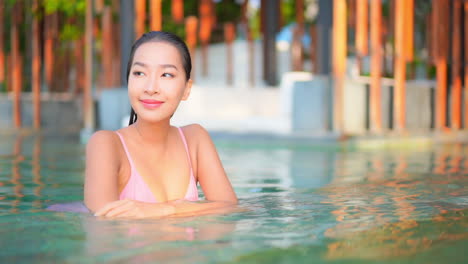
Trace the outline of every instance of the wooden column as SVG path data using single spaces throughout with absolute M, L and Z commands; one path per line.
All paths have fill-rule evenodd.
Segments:
M 293 38 L 291 46 L 292 68 L 293 71 L 303 71 L 303 61 L 302 40 L 302 36 L 304 32 L 304 4 L 303 0 L 295 0 L 296 18 L 296 25 L 293 31 Z
M 241 8 L 241 13 L 242 13 L 241 17 L 243 28 L 244 26 L 247 41 L 248 49 L 248 65 L 249 65 L 247 69 L 249 78 L 249 85 L 253 88 L 255 84 L 255 80 L 254 73 L 255 73 L 254 66 L 254 46 L 252 32 L 249 26 L 249 23 L 247 15 L 247 11 L 249 3 L 249 0 L 245 0 L 242 5 Z
M 146 15 L 146 0 L 135 0 L 135 32 L 136 34 L 135 39 L 137 39 L 141 37 L 145 32 L 146 31 L 145 27 Z
M 211 36 L 211 31 L 213 26 L 212 7 L 211 0 L 201 0 L 199 8 L 200 26 L 199 37 L 202 44 L 202 75 L 207 77 L 208 73 L 208 44 L 210 40 Z
M 19 28 L 18 30 L 19 22 L 19 3 L 15 3 L 12 11 L 13 17 L 11 25 L 10 34 L 11 53 L 11 57 L 12 65 L 11 63 L 12 76 L 11 74 L 12 79 L 13 103 L 13 119 L 15 128 L 21 128 L 21 114 L 20 101 L 21 91 L 20 80 L 21 76 L 20 67 L 19 42 Z
M 357 17 L 356 26 L 356 46 L 358 66 L 360 75 L 362 72 L 362 58 L 368 54 L 368 0 L 357 0 L 356 5 L 356 19 Z M 378 1 L 380 6 L 382 4 Z
M 162 28 L 162 17 L 161 4 L 161 0 L 150 0 L 150 19 L 151 17 L 150 24 L 150 30 L 153 31 L 160 31 Z
M 94 130 L 94 105 L 92 95 L 92 88 L 93 84 L 92 75 L 93 71 L 92 58 L 93 36 L 93 9 L 92 0 L 86 0 L 86 6 L 85 29 L 85 83 L 83 95 L 83 106 L 84 128 L 89 131 Z
M 405 47 L 406 61 L 410 62 L 414 60 L 414 0 L 406 0 L 404 1 L 405 5 L 404 12 L 405 18 Z
M 38 9 L 39 9 L 38 0 L 33 0 L 33 9 L 32 34 L 32 80 L 31 80 L 33 96 L 33 125 L 35 129 L 39 129 L 41 127 L 40 123 L 41 117 L 41 106 L 40 102 L 41 88 L 41 63 L 40 43 L 39 32 Z
M 461 22 L 462 9 L 462 0 L 453 0 L 452 25 L 452 53 L 451 82 L 452 86 L 451 103 L 451 128 L 457 130 L 461 128 L 461 113 L 462 81 L 460 73 L 461 73 L 462 61 L 461 40 L 462 32 L 461 27 L 462 21 Z
M 112 25 L 112 11 L 110 6 L 105 6 L 102 11 L 102 17 L 101 15 L 102 23 L 102 39 L 103 45 L 101 57 L 102 59 L 103 75 L 104 79 L 102 84 L 104 88 L 109 88 L 113 86 L 113 75 L 112 77 L 113 69 L 113 61 L 114 51 L 112 35 L 113 34 Z
M 336 132 L 342 133 L 344 128 L 343 97 L 344 81 L 346 65 L 347 37 L 346 0 L 334 0 L 333 5 L 333 78 L 334 76 L 333 85 L 333 130 Z
M 172 0 L 171 3 L 171 8 L 172 18 L 176 23 L 180 23 L 184 21 L 184 5 L 183 0 Z
M 2 84 L 5 80 L 5 62 L 4 43 L 4 11 L 5 5 L 3 1 L 0 1 L 0 84 Z
M 382 115 L 381 111 L 382 107 L 381 102 L 381 87 L 382 65 L 383 59 L 382 26 L 382 4 L 381 0 L 373 0 L 371 3 L 371 73 L 370 100 L 370 107 L 371 129 L 375 132 L 382 132 Z M 360 48 L 364 50 L 364 46 Z
M 191 79 L 194 80 L 195 74 L 195 64 L 196 66 L 195 59 L 196 59 L 195 54 L 195 48 L 197 44 L 197 33 L 198 21 L 197 17 L 193 16 L 190 16 L 186 18 L 185 26 L 186 38 L 186 42 L 190 53 L 192 64 Z
M 227 60 L 226 75 L 226 81 L 228 85 L 232 85 L 233 83 L 233 55 L 232 42 L 234 41 L 236 33 L 235 31 L 235 27 L 234 23 L 230 22 L 224 25 L 224 35 L 226 43 L 227 52 L 226 56 Z
M 394 112 L 393 121 L 394 127 L 397 131 L 401 131 L 405 129 L 405 113 L 406 109 L 405 84 L 406 62 L 405 29 L 406 22 L 405 15 L 405 0 L 396 0 L 395 13 L 395 61 L 394 70 L 395 74 L 394 95 Z
M 464 5 L 464 58 L 464 108 L 465 106 L 464 113 L 464 128 L 468 130 L 468 1 L 466 0 L 465 0 Z
M 437 83 L 435 104 L 436 108 L 436 118 L 435 122 L 437 130 L 442 130 L 446 128 L 447 88 L 447 61 L 448 57 L 447 51 L 449 47 L 448 44 L 448 22 L 449 0 L 433 0 L 432 5 L 433 14 L 432 29 L 433 27 L 432 41 L 434 60 L 436 67 L 436 73 Z
M 57 14 L 53 13 L 45 16 L 45 27 L 44 32 L 45 36 L 44 45 L 44 59 L 45 77 L 45 81 L 48 91 L 51 92 L 53 88 L 52 86 L 54 69 L 54 47 L 55 33 Z

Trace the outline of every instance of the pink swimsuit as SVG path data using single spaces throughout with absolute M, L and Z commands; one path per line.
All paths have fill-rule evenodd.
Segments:
M 129 152 L 122 136 L 120 133 L 116 132 L 118 135 L 121 141 L 128 159 L 131 167 L 131 171 L 130 178 L 121 193 L 119 197 L 120 200 L 127 199 L 127 198 L 144 202 L 157 203 L 156 199 L 152 192 L 143 179 L 137 171 L 134 165 Z M 189 152 L 187 143 L 184 135 L 181 128 L 178 128 L 181 137 L 184 144 L 188 159 L 190 168 L 190 178 L 188 188 L 185 195 L 183 199 L 191 201 L 198 201 L 198 193 L 197 184 L 194 176 Z

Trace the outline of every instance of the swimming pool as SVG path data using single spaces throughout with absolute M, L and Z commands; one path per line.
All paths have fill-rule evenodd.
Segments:
M 333 143 L 320 145 L 248 140 L 215 139 L 223 163 L 238 196 L 243 211 L 230 214 L 155 220 L 100 220 L 85 213 L 57 212 L 44 210 L 51 204 L 81 201 L 84 170 L 84 148 L 75 138 L 27 136 L 2 136 L 0 140 L 0 263 L 23 262 L 95 263 L 100 262 L 148 263 L 165 262 L 190 263 L 393 263 L 460 263 L 467 260 L 466 253 L 468 246 L 468 157 L 468 145 L 458 144 L 435 145 L 427 144 L 410 147 L 364 149 L 344 147 Z

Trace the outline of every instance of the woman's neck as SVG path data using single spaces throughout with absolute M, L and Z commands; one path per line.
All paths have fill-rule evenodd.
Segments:
M 137 120 L 133 125 L 137 133 L 141 140 L 145 143 L 152 144 L 165 145 L 168 139 L 169 131 L 171 127 L 169 122 L 148 123 L 143 121 Z

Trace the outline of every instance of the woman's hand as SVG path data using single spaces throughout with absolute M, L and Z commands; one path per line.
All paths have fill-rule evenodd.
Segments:
M 143 202 L 127 199 L 123 199 L 125 200 L 120 200 L 111 202 L 107 204 L 102 208 L 95 213 L 95 216 L 100 216 L 112 218 L 118 218 L 122 217 L 129 218 L 142 218 L 161 217 L 171 215 L 175 213 L 175 207 L 169 204 L 160 204 Z

